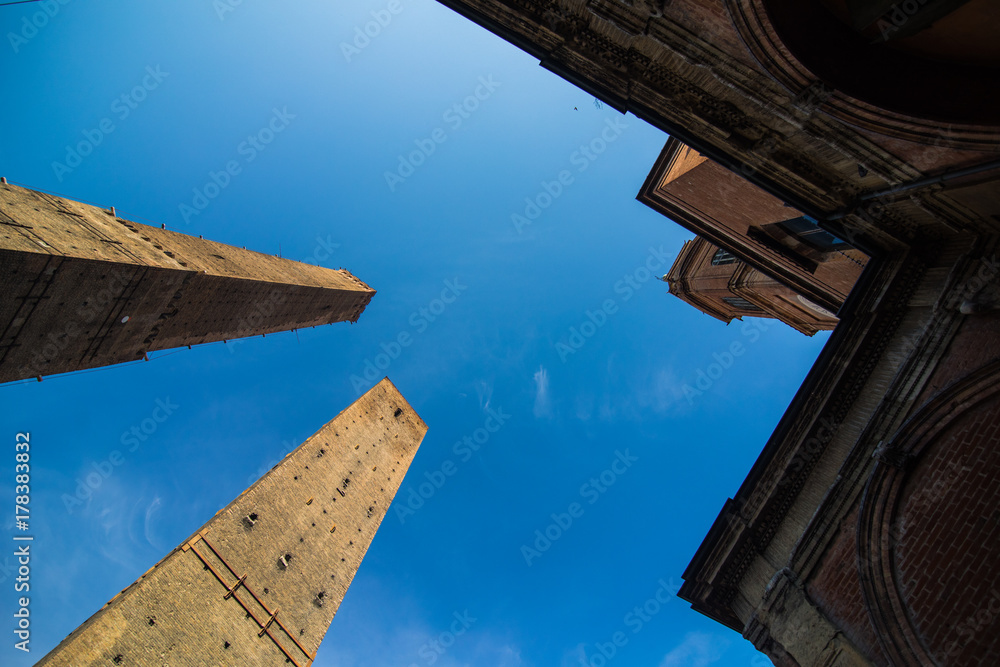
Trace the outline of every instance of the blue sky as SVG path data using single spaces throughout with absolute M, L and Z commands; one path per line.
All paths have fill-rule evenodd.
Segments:
M 671 592 L 725 500 L 736 491 L 825 341 L 766 319 L 723 325 L 670 296 L 660 281 L 689 232 L 633 200 L 667 137 L 638 119 L 619 114 L 538 65 L 531 57 L 431 0 L 323 2 L 67 2 L 46 4 L 52 16 L 29 27 L 41 4 L 0 7 L 0 61 L 6 102 L 0 107 L 0 174 L 15 182 L 116 209 L 124 217 L 248 248 L 350 270 L 379 291 L 359 322 L 153 355 L 152 361 L 1 387 L 0 434 L 10 442 L 0 460 L 0 498 L 13 499 L 14 435 L 32 433 L 32 653 L 13 649 L 11 613 L 17 604 L 7 547 L 0 551 L 0 663 L 30 665 L 368 387 L 366 363 L 379 364 L 431 428 L 319 652 L 316 666 L 395 666 L 762 665 L 762 660 L 740 636 L 692 611 Z M 158 405 L 170 405 L 169 416 L 118 464 L 108 462 L 125 432 L 151 418 Z M 685 393 L 736 341 L 746 348 L 701 394 Z M 111 464 L 111 471 L 85 503 L 69 504 L 79 479 Z M 473 451 L 467 444 L 493 413 L 505 422 Z M 437 643 L 459 615 L 469 627 L 446 648 Z M 384 23 L 367 42 L 354 37 L 380 15 Z M 618 632 L 619 644 L 610 660 L 600 658 Z M 77 159 L 66 149 L 91 143 Z M 11 546 L 13 516 L 2 525 Z M 440 488 L 426 485 L 452 469 Z M 401 332 L 413 342 L 395 351 Z

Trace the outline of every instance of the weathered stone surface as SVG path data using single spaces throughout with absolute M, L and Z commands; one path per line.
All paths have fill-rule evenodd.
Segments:
M 151 665 L 190 666 L 216 665 L 253 666 L 309 665 L 407 471 L 428 428 L 388 379 L 384 379 L 300 446 L 127 589 L 116 596 L 39 662 L 44 667 L 66 666 Z M 261 630 L 273 613 L 276 617 L 265 633 Z
M 0 282 L 4 287 L 0 301 L 0 382 L 53 374 L 142 359 L 147 352 L 344 321 L 356 321 L 375 292 L 345 270 L 333 270 L 218 243 L 117 218 L 110 211 L 3 183 L 0 187 Z

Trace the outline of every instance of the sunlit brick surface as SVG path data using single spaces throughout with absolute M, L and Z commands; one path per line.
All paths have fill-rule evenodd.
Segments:
M 428 428 L 387 378 L 317 432 L 130 587 L 117 596 L 38 663 L 47 667 L 96 665 L 271 666 L 310 664 Z M 277 615 L 262 636 L 262 628 L 273 613 Z

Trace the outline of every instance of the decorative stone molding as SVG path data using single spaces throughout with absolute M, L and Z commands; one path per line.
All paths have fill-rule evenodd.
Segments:
M 760 604 L 744 630 L 744 635 L 759 650 L 769 655 L 777 653 L 776 648 L 780 646 L 779 658 L 790 657 L 798 664 L 803 666 L 854 667 L 872 665 L 854 645 L 809 599 L 802 584 L 791 570 L 784 568 L 775 574 L 764 593 Z

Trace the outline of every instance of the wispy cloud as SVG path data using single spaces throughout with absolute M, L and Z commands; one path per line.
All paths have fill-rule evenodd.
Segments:
M 706 667 L 721 659 L 729 645 L 729 640 L 724 638 L 706 633 L 693 632 L 687 634 L 681 643 L 665 655 L 659 667 Z
M 314 667 L 466 667 L 472 665 L 489 665 L 499 667 L 533 667 L 522 658 L 520 646 L 502 629 L 490 627 L 487 618 L 477 616 L 474 610 L 457 609 L 456 613 L 461 617 L 472 616 L 473 624 L 460 634 L 452 635 L 455 613 L 427 610 L 426 601 L 399 594 L 392 582 L 368 575 L 361 571 L 355 579 L 313 663 Z M 392 607 L 394 613 L 386 615 L 385 609 Z
M 146 509 L 143 534 L 147 543 L 155 547 L 160 547 L 153 539 L 151 528 L 153 514 L 163 505 L 159 496 L 154 498 L 154 499 Z
M 476 383 L 476 389 L 481 409 L 485 411 L 490 407 L 490 403 L 493 391 L 493 383 L 481 380 Z
M 636 393 L 636 399 L 640 407 L 650 409 L 654 412 L 660 414 L 670 411 L 676 402 L 678 392 L 677 387 L 681 384 L 678 377 L 671 367 L 662 367 L 650 373 L 640 384 L 639 389 Z
M 508 645 L 505 645 L 498 650 L 496 656 L 498 667 L 521 667 L 524 665 L 519 648 Z
M 671 366 L 638 369 L 630 374 L 623 374 L 619 369 L 609 367 L 609 371 L 603 380 L 603 386 L 596 394 L 583 390 L 574 398 L 575 414 L 578 419 L 585 421 L 595 417 L 604 422 L 626 421 L 640 422 L 650 417 L 685 414 L 692 409 L 680 393 L 678 376 Z
M 549 388 L 549 380 L 547 370 L 541 365 L 539 369 L 533 376 L 535 384 L 536 393 L 533 412 L 536 418 L 546 417 L 551 416 L 551 400 Z

